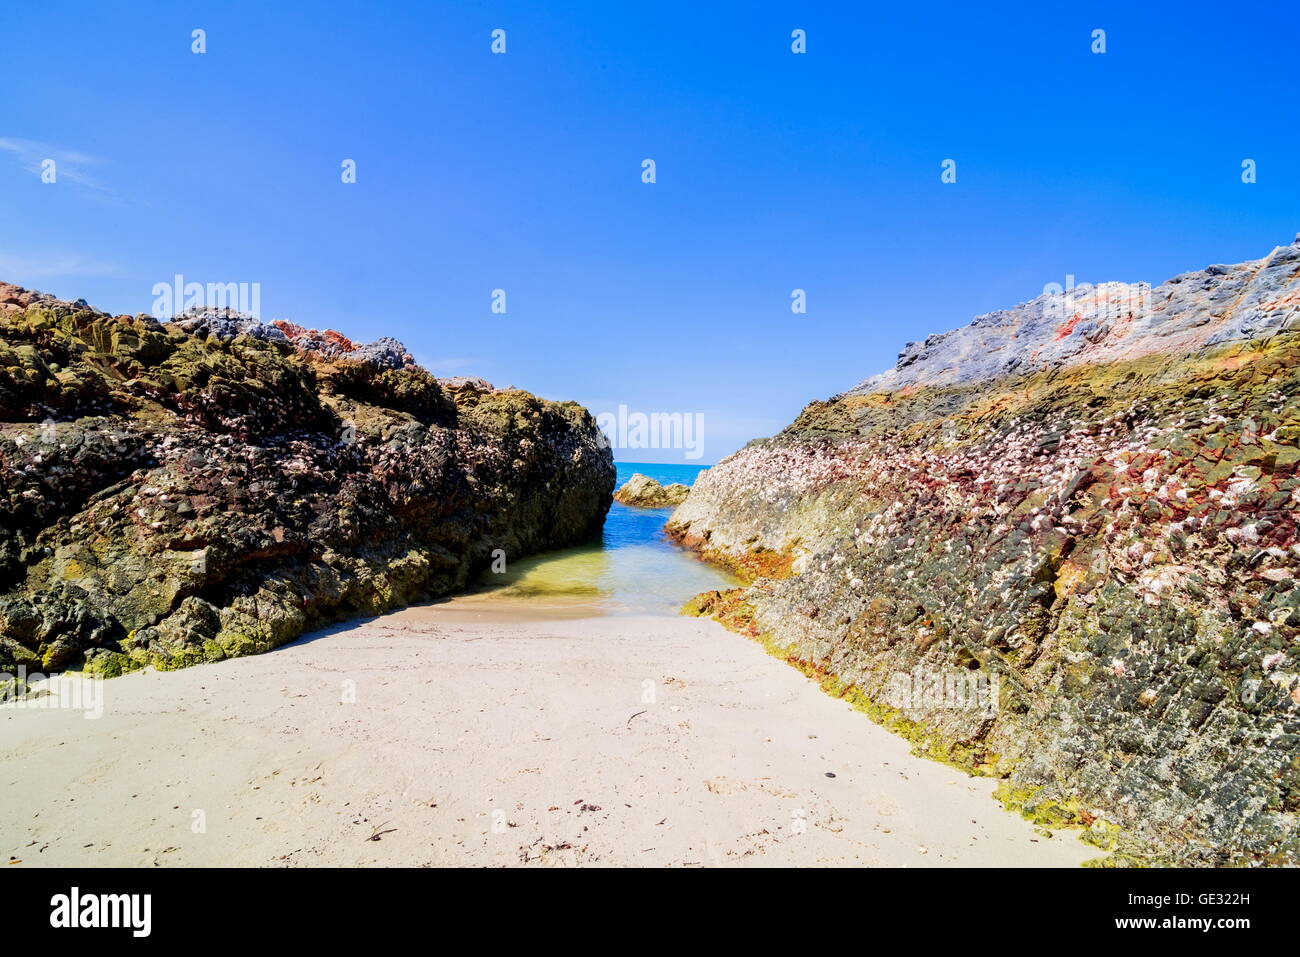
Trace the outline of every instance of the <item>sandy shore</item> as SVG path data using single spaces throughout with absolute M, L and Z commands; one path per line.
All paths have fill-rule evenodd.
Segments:
M 177 672 L 133 674 L 104 684 L 104 716 L 94 721 L 72 710 L 0 710 L 0 850 L 11 866 L 70 865 L 719 865 L 1072 866 L 1098 854 L 1066 833 L 1047 839 L 991 799 L 992 783 L 910 755 L 907 745 L 747 641 L 708 621 L 666 617 L 522 617 L 507 606 L 454 601 L 327 630 L 271 653 Z

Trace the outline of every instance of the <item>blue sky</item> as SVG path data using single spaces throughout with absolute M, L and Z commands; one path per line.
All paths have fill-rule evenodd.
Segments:
M 3 15 L 6 51 L 0 62 L 0 278 L 120 312 L 149 312 L 154 284 L 181 272 L 189 281 L 261 283 L 262 314 L 367 339 L 392 334 L 437 374 L 474 374 L 603 410 L 704 414 L 704 463 L 783 427 L 804 406 L 890 366 L 904 342 L 963 324 L 976 314 L 1033 298 L 1048 282 L 1155 281 L 1210 263 L 1258 258 L 1300 230 L 1300 133 L 1294 41 L 1300 29 L 1296 4 L 1093 4 L 521 3 L 69 3 L 9 4 Z M 683 451 L 619 450 L 621 460 L 682 461 Z M 57 159 L 59 182 L 41 183 L 41 159 Z M 792 289 L 807 290 L 807 314 L 790 312 Z M 507 54 L 492 55 L 490 32 L 506 29 Z M 1257 161 L 1258 183 L 1240 182 L 1244 158 Z M 495 288 L 507 290 L 506 315 L 489 311 Z M 808 53 L 790 52 L 794 28 L 806 30 Z M 656 160 L 657 183 L 641 183 L 642 159 Z M 357 183 L 340 182 L 343 159 L 357 161 Z M 957 183 L 940 182 L 943 160 L 957 160 Z M 193 29 L 207 31 L 207 53 L 191 53 Z M 1106 54 L 1089 51 L 1096 28 L 1106 30 Z

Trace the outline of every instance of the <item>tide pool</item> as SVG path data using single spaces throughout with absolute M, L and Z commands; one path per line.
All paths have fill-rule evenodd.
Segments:
M 605 614 L 676 614 L 685 601 L 702 591 L 733 587 L 738 583 L 731 575 L 705 564 L 667 540 L 662 530 L 673 509 L 632 508 L 614 501 L 608 513 L 601 538 L 586 545 L 542 554 L 508 564 L 505 573 L 484 573 L 473 593 L 460 599 L 459 603 L 506 600 L 544 605 L 550 608 L 569 606 L 576 612 L 585 610 Z M 691 485 L 706 467 L 641 463 L 617 463 L 617 486 L 622 485 L 637 471 L 665 484 L 676 482 Z

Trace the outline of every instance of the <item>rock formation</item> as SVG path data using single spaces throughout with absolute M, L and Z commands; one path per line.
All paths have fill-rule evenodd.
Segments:
M 112 674 L 145 664 L 168 668 L 268 650 L 331 620 L 383 610 L 461 588 L 501 550 L 508 558 L 580 542 L 600 531 L 614 485 L 613 462 L 593 417 L 576 403 L 544 401 L 524 392 L 478 388 L 474 379 L 445 390 L 393 339 L 359 347 L 335 332 L 318 332 L 287 323 L 268 325 L 227 310 L 196 310 L 165 324 L 148 317 L 115 316 L 4 284 L 0 287 L 0 672 L 22 665 L 46 672 L 82 663 L 89 670 Z
M 680 483 L 671 483 L 665 487 L 656 480 L 641 473 L 635 473 L 614 495 L 614 499 L 626 505 L 650 508 L 662 508 L 680 505 L 688 498 L 690 487 Z
M 670 535 L 748 576 L 748 588 L 697 597 L 692 607 L 756 638 L 937 758 L 1002 778 L 1002 799 L 1041 824 L 1077 825 L 1117 863 L 1300 864 L 1300 543 L 1300 240 L 1256 261 L 1187 273 L 1154 288 L 1113 285 L 1035 300 L 905 348 L 896 368 L 826 402 L 814 402 L 780 435 L 753 443 L 705 473 L 669 523 Z M 947 692 L 980 683 L 993 694 L 981 701 Z

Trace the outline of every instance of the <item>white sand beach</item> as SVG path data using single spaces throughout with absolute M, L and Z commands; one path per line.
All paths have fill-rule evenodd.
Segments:
M 569 612 L 460 599 L 328 629 L 270 653 L 169 673 L 137 672 L 104 684 L 104 716 L 88 720 L 80 711 L 0 708 L 0 850 L 9 866 L 384 865 L 562 866 L 869 865 L 898 866 L 1072 866 L 1099 854 L 1066 831 L 1048 838 L 992 800 L 993 783 L 908 754 L 910 747 L 751 642 L 709 621 L 663 616 L 574 616 Z

